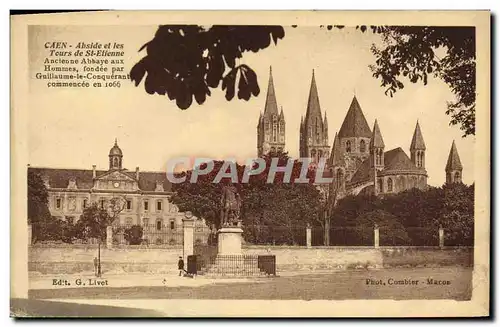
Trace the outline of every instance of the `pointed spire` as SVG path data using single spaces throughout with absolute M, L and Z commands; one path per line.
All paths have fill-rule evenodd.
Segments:
M 370 143 L 370 148 L 384 148 L 385 146 L 380 130 L 378 124 L 377 120 L 375 120 L 373 131 Z
M 324 120 L 324 125 L 327 126 L 327 121 L 328 123 L 327 118 L 327 114 L 325 109 Z
M 315 79 L 314 68 L 313 70 L 309 96 L 308 101 L 307 109 L 306 112 L 305 123 L 308 124 L 314 116 L 315 117 L 319 117 L 321 120 L 321 112 L 318 93 L 316 84 Z
M 366 137 L 368 138 L 372 136 L 372 133 L 364 115 L 357 100 L 356 96 L 354 96 L 348 111 L 339 132 L 339 138 L 352 137 Z
M 280 118 L 284 118 L 283 106 L 281 106 L 280 114 Z
M 114 146 L 117 146 L 117 139 L 115 136 L 115 139 Z
M 270 66 L 268 87 L 266 100 L 264 112 L 264 116 L 269 117 L 273 115 L 278 115 L 278 110 L 277 103 L 274 86 L 272 72 L 272 66 L 271 68 Z
M 446 167 L 446 171 L 458 170 L 462 170 L 463 169 L 458 152 L 456 146 L 454 139 L 450 150 L 450 151 Z
M 411 143 L 410 150 L 410 151 L 415 150 L 425 150 L 426 148 L 423 138 L 420 128 L 418 120 L 417 121 L 416 126 L 414 132 Z
M 341 163 L 342 155 L 342 153 L 340 141 L 338 135 L 337 131 L 335 134 L 334 141 L 332 148 L 330 160 L 331 164 L 335 166 Z

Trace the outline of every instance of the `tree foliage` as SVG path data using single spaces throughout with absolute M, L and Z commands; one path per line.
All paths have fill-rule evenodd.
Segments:
M 153 39 L 142 46 L 139 51 L 146 49 L 147 54 L 130 70 L 130 77 L 137 87 L 144 78 L 144 87 L 147 93 L 166 95 L 182 109 L 190 108 L 194 98 L 198 104 L 203 104 L 211 93 L 211 89 L 222 88 L 228 101 L 233 99 L 237 92 L 238 99 L 248 100 L 253 96 L 258 96 L 260 92 L 255 71 L 245 64 L 238 65 L 236 61 L 249 51 L 256 52 L 265 49 L 285 36 L 285 30 L 280 26 L 224 26 L 218 25 L 207 27 L 195 25 L 162 25 L 158 29 Z M 450 124 L 460 126 L 466 136 L 475 134 L 475 101 L 476 97 L 475 32 L 474 27 L 422 26 L 368 26 L 362 25 L 355 28 L 363 32 L 370 31 L 381 36 L 383 47 L 372 45 L 371 50 L 375 57 L 375 64 L 370 66 L 374 77 L 380 79 L 386 94 L 392 97 L 395 92 L 404 88 L 404 80 L 427 85 L 429 75 L 441 79 L 450 87 L 456 98 L 447 104 L 446 114 L 451 116 Z M 345 28 L 341 25 L 326 25 L 326 30 Z M 439 57 L 438 53 L 443 51 L 444 55 Z
M 193 172 L 192 170 L 185 172 L 186 182 L 173 185 L 174 194 L 171 201 L 178 206 L 181 211 L 191 211 L 195 216 L 202 217 L 210 224 L 220 227 L 221 195 L 224 184 L 231 182 L 237 189 L 242 199 L 241 217 L 244 225 L 244 236 L 247 241 L 255 243 L 298 244 L 303 242 L 305 227 L 307 223 L 315 224 L 320 220 L 321 202 L 321 197 L 318 190 L 312 183 L 315 175 L 310 171 L 306 174 L 308 183 L 293 183 L 301 175 L 302 163 L 293 161 L 293 168 L 291 174 L 291 183 L 283 183 L 285 172 L 277 172 L 271 183 L 267 183 L 272 159 L 277 158 L 277 167 L 284 167 L 290 159 L 286 153 L 264 156 L 266 164 L 265 170 L 258 174 L 250 176 L 248 183 L 241 183 L 246 166 L 235 164 L 238 174 L 237 182 L 227 178 L 218 183 L 213 183 L 216 176 L 221 169 L 223 161 L 214 161 L 214 169 L 209 174 L 199 176 L 197 183 L 189 183 Z M 199 169 L 204 169 L 207 165 L 201 165 Z
M 386 93 L 392 97 L 395 92 L 404 88 L 403 77 L 413 83 L 421 82 L 426 86 L 429 76 L 433 76 L 442 80 L 448 85 L 456 97 L 455 101 L 448 101 L 446 113 L 451 116 L 450 125 L 459 125 L 465 136 L 475 134 L 476 67 L 475 60 L 475 27 L 451 27 L 393 26 L 372 29 L 382 35 L 383 47 L 372 45 L 371 49 L 376 58 L 375 65 L 370 66 L 373 76 L 381 80 L 381 86 L 386 88 Z M 445 53 L 440 57 L 439 52 Z
M 396 242 L 406 245 L 438 245 L 438 239 L 437 231 L 441 227 L 445 229 L 445 245 L 472 245 L 474 229 L 474 185 L 468 186 L 458 183 L 436 187 L 429 187 L 425 190 L 413 189 L 399 193 L 380 197 L 369 195 L 348 196 L 340 200 L 331 215 L 331 221 L 333 229 L 346 227 L 360 230 L 361 234 L 373 233 L 373 226 L 376 222 L 380 228 L 380 237 L 381 244 L 390 245 Z
M 124 230 L 124 237 L 127 242 L 131 245 L 137 245 L 141 244 L 143 235 L 143 230 L 142 226 L 138 225 L 134 225 Z
M 40 175 L 32 171 L 28 171 L 28 223 L 35 224 L 40 221 L 50 216 L 50 212 L 48 206 L 48 192 L 42 179 Z
M 106 208 L 101 208 L 97 203 L 93 203 L 84 209 L 82 214 L 77 222 L 75 227 L 77 231 L 77 236 L 78 238 L 87 240 L 91 238 L 95 238 L 103 242 L 106 238 L 106 228 L 113 223 L 114 218 L 110 216 Z
M 284 38 L 284 29 L 280 26 L 212 26 L 207 28 L 196 25 L 162 25 L 158 29 L 153 39 L 142 46 L 139 51 L 146 49 L 147 55 L 134 65 L 129 75 L 137 87 L 145 77 L 144 86 L 147 93 L 167 95 L 170 100 L 175 100 L 178 107 L 185 110 L 190 107 L 194 98 L 198 104 L 203 104 L 208 96 L 212 95 L 210 89 L 221 87 L 226 93 L 226 99 L 231 101 L 237 92 L 238 99 L 249 100 L 251 96 L 257 96 L 260 92 L 256 74 L 248 65 L 238 65 L 237 61 L 248 51 L 257 52 L 270 46 L 271 42 L 277 45 L 278 39 Z

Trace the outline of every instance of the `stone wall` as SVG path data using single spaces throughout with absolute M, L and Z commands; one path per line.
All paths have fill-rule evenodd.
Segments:
M 115 248 L 111 249 L 101 248 L 101 265 L 103 274 L 128 273 L 140 272 L 149 273 L 172 273 L 177 271 L 177 265 L 178 257 L 183 255 L 183 250 L 181 246 L 176 246 L 165 248 L 147 248 L 136 246 L 129 246 L 121 248 Z M 71 247 L 29 247 L 29 257 L 28 268 L 30 272 L 36 272 L 44 274 L 77 273 L 92 272 L 94 268 L 93 264 L 93 260 L 98 254 L 98 250 L 96 246 L 90 247 L 75 246 Z
M 271 254 L 276 256 L 277 272 L 309 271 L 355 269 L 370 269 L 404 267 L 472 266 L 473 260 L 473 248 L 447 248 L 441 249 L 434 247 L 382 247 L 378 248 L 368 247 L 314 247 L 310 248 L 294 246 L 244 246 L 242 250 L 243 254 L 252 255 L 266 255 Z M 167 274 L 176 273 L 178 257 L 184 253 L 181 247 L 157 248 L 146 248 L 138 246 L 128 246 L 123 248 L 101 249 L 102 272 L 106 274 L 131 273 L 138 272 L 160 274 Z M 48 274 L 73 273 L 93 272 L 93 258 L 97 256 L 97 247 L 74 246 L 70 247 L 39 247 L 35 246 L 29 248 L 29 273 Z

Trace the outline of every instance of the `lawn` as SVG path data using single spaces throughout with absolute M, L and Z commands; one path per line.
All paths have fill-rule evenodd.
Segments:
M 443 268 L 405 268 L 374 270 L 353 270 L 334 272 L 327 274 L 315 274 L 261 279 L 257 282 L 222 284 L 217 284 L 198 287 L 157 287 L 89 288 L 80 288 L 45 290 L 29 290 L 29 299 L 161 299 L 244 299 L 275 300 L 279 299 L 326 300 L 361 299 L 395 299 L 399 300 L 420 299 L 443 299 L 470 300 L 472 289 L 472 268 L 446 267 Z M 440 285 L 428 284 L 427 279 L 442 281 Z M 393 283 L 406 280 L 414 285 L 405 285 Z M 380 285 L 375 285 L 378 281 L 382 281 Z

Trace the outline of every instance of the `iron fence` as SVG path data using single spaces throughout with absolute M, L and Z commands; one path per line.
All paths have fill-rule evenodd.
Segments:
M 243 225 L 243 237 L 246 243 L 250 244 L 269 245 L 299 245 L 306 246 L 306 226 L 275 226 L 261 225 L 263 226 L 255 225 Z
M 168 225 L 152 224 L 146 225 L 113 225 L 113 244 L 118 245 L 182 245 L 184 238 L 184 231 L 182 227 L 178 227 L 172 228 Z M 209 228 L 205 226 L 196 226 L 194 233 L 194 242 L 200 244 L 207 244 L 210 232 Z
M 200 255 L 193 255 L 188 257 L 188 262 L 190 262 L 192 268 L 196 267 L 197 273 L 220 276 L 231 276 L 252 277 L 276 275 L 276 259 L 274 255 L 222 255 L 212 256 L 204 258 Z

